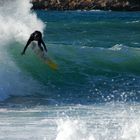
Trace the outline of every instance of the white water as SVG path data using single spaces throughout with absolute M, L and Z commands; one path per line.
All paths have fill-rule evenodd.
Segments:
M 140 104 L 132 105 L 116 104 L 110 103 L 112 104 L 86 106 L 76 105 L 78 106 L 56 107 L 46 107 L 42 106 L 31 109 L 18 110 L 2 109 L 0 111 L 0 139 L 7 140 L 28 140 L 32 139 L 39 140 L 139 140 L 140 138 Z
M 0 28 L 1 26 L 0 30 L 1 34 L 0 36 L 0 40 L 5 40 L 5 38 L 8 42 L 10 40 L 16 41 L 20 41 L 20 42 L 24 40 L 25 41 L 33 31 L 38 30 L 43 31 L 44 25 L 37 17 L 35 13 L 33 13 L 30 9 L 32 6 L 29 0 L 1 0 L 0 3 Z
M 23 49 L 26 42 L 26 41 L 31 33 L 35 30 L 39 30 L 43 32 L 43 28 L 45 27 L 41 20 L 38 19 L 35 13 L 33 13 L 30 9 L 32 5 L 30 4 L 29 0 L 0 0 L 0 63 L 1 67 L 0 72 L 0 100 L 2 100 L 6 98 L 11 95 L 24 94 L 29 94 L 34 88 L 35 92 L 38 86 L 38 83 L 31 78 L 24 74 L 16 65 L 7 52 L 7 50 L 15 46 L 11 46 L 12 43 L 16 43 L 17 42 L 21 44 L 21 50 Z M 21 51 L 20 53 L 16 55 L 20 55 Z

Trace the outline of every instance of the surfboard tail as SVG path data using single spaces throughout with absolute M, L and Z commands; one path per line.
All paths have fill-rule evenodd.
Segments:
M 45 62 L 50 68 L 54 70 L 58 70 L 58 65 L 51 60 L 46 60 Z

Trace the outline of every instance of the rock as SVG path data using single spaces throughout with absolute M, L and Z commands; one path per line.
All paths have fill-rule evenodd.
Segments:
M 140 0 L 33 0 L 31 1 L 33 4 L 33 9 L 39 9 L 56 10 L 76 10 L 78 9 L 83 10 L 87 9 L 86 10 L 98 9 L 103 10 L 123 11 L 140 11 Z

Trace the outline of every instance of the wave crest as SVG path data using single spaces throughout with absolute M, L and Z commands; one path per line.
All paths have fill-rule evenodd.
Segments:
M 6 42 L 10 40 L 15 40 L 19 42 L 25 41 L 28 38 L 29 34 L 35 30 L 38 30 L 43 31 L 43 29 L 45 26 L 41 20 L 37 19 L 37 18 L 36 14 L 31 11 L 32 4 L 27 0 L 22 1 L 20 0 L 2 0 L 0 4 L 1 4 L 0 7 L 0 28 L 1 26 L 0 30 L 1 34 L 0 36 L 0 40 L 5 41 L 6 39 Z

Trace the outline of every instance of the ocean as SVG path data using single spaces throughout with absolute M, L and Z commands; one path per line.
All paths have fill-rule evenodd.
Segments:
M 0 72 L 0 140 L 90 140 L 140 140 L 140 12 L 119 12 L 94 10 L 92 11 L 50 11 L 40 10 L 34 11 L 30 9 L 32 5 L 26 0 L 22 1 L 18 0 L 0 0 L 0 62 L 1 67 Z M 48 50 L 48 55 L 58 66 L 58 70 L 53 70 L 35 55 L 30 46 L 23 57 L 21 53 L 31 33 L 36 30 L 40 30 L 43 34 L 43 38 Z

